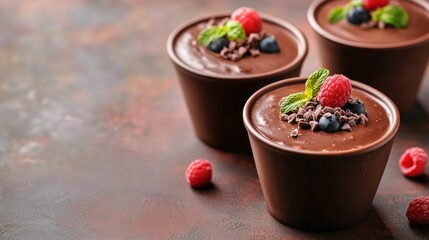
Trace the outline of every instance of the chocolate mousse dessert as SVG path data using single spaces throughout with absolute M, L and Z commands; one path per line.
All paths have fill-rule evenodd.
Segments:
M 250 152 L 250 144 L 242 121 L 241 114 L 245 102 L 252 93 L 266 85 L 285 78 L 298 76 L 303 62 L 307 53 L 307 44 L 304 35 L 295 27 L 289 23 L 269 15 L 259 13 L 255 10 L 247 7 L 242 7 L 230 13 L 210 14 L 190 21 L 180 26 L 172 32 L 167 43 L 168 54 L 176 70 L 181 88 L 188 108 L 196 135 L 205 143 L 218 149 L 236 152 Z
M 409 111 L 413 106 L 429 60 L 429 2 L 421 0 L 318 0 L 311 5 L 308 11 L 308 20 L 316 35 L 319 47 L 322 64 L 333 71 L 343 73 L 353 79 L 358 79 L 380 90 L 394 100 L 401 112 Z
M 328 69 L 319 69 L 306 78 L 291 78 L 271 84 L 259 90 L 251 96 L 244 107 L 243 118 L 248 133 L 259 178 L 268 210 L 274 218 L 291 227 L 312 230 L 330 230 L 351 226 L 364 218 L 369 211 L 389 157 L 395 135 L 399 127 L 399 113 L 394 103 L 381 92 L 365 84 L 351 80 L 341 74 L 330 75 Z
M 252 121 L 257 130 L 264 136 L 277 144 L 302 150 L 331 152 L 355 150 L 364 147 L 381 138 L 386 132 L 390 125 L 389 116 L 380 102 L 361 90 L 357 89 L 352 90 L 349 79 L 343 75 L 338 74 L 328 77 L 328 69 L 319 69 L 308 78 L 315 80 L 313 84 L 297 84 L 277 89 L 261 97 L 254 105 L 252 117 Z M 309 92 L 312 85 L 318 83 L 320 90 L 313 91 L 308 98 L 305 94 Z
M 247 33 L 238 21 L 233 19 L 238 19 L 236 11 L 231 16 L 225 15 L 218 15 L 211 17 L 201 19 L 176 36 L 176 40 L 174 44 L 174 50 L 180 60 L 187 65 L 202 73 L 210 75 L 223 75 L 223 77 L 240 76 L 250 77 L 253 75 L 265 74 L 287 68 L 292 63 L 296 60 L 303 50 L 295 35 L 288 29 L 281 26 L 276 22 L 260 19 L 247 21 L 258 22 L 257 27 L 250 25 L 253 29 L 248 28 Z M 247 13 L 249 8 L 245 8 Z

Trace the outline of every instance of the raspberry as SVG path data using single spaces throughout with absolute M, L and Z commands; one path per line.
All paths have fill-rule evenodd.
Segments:
M 190 187 L 196 187 L 196 188 L 205 186 L 209 184 L 211 180 L 212 176 L 212 164 L 207 160 L 203 159 L 199 159 L 192 162 L 191 162 L 186 171 L 186 178 L 187 182 L 192 186 Z
M 410 224 L 421 225 L 425 224 L 429 224 L 429 197 L 417 197 L 410 202 L 407 210 L 406 215 L 408 219 Z
M 427 160 L 427 156 L 426 152 L 422 149 L 417 147 L 413 147 L 408 149 L 407 149 L 401 157 L 399 161 L 399 165 L 400 169 L 405 176 L 412 177 L 421 175 L 424 171 Z
M 363 5 L 365 9 L 369 11 L 376 10 L 378 8 L 384 7 L 385 6 L 389 4 L 389 0 L 363 0 Z
M 321 105 L 335 108 L 336 107 L 341 107 L 345 105 L 350 97 L 352 87 L 350 81 L 346 76 L 339 74 L 335 74 L 335 75 L 328 77 L 322 85 L 318 94 L 317 98 Z
M 246 7 L 242 7 L 237 9 L 231 14 L 231 19 L 240 22 L 247 36 L 251 33 L 259 33 L 262 29 L 262 20 L 260 17 L 259 13 L 255 10 L 251 8 Z

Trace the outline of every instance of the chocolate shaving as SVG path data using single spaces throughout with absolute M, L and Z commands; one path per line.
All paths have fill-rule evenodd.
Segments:
M 311 124 L 305 121 L 299 121 L 298 124 L 298 128 L 303 129 L 309 129 L 311 125 L 309 125 Z
M 356 122 L 354 120 L 350 120 L 348 123 L 349 126 L 351 127 L 355 127 L 356 126 Z
M 373 21 L 367 21 L 369 22 L 364 22 L 359 26 L 364 29 L 369 29 L 373 28 L 377 26 L 377 22 Z
M 298 114 L 300 115 L 304 115 L 306 112 L 305 108 L 300 107 L 298 110 Z
M 335 111 L 334 115 L 339 119 L 340 119 L 341 115 L 340 111 Z
M 360 123 L 364 125 L 368 122 L 368 118 L 363 114 L 360 114 Z
M 331 118 L 333 114 L 329 112 L 325 113 L 322 115 L 326 118 Z
M 316 130 L 318 126 L 318 122 L 316 121 L 310 121 L 309 125 L 310 124 L 311 131 L 314 131 L 312 132 L 316 131 Z
M 348 124 L 344 124 L 341 128 L 341 130 L 346 131 L 347 131 L 351 132 L 352 130 L 351 126 Z
M 351 112 L 348 108 L 345 113 L 346 116 L 351 117 L 349 116 L 354 116 L 354 114 L 355 113 Z
M 295 113 L 294 113 L 288 116 L 288 123 L 293 123 L 291 124 L 296 123 L 297 114 Z
M 230 40 L 228 49 L 230 52 L 234 51 L 234 50 L 237 46 L 237 42 L 235 41 L 231 41 Z
M 281 113 L 280 118 L 282 121 L 287 121 L 288 119 L 288 115 L 286 114 L 282 114 Z
M 238 51 L 238 55 L 241 59 L 243 56 L 247 51 L 246 47 L 239 47 Z
M 299 129 L 295 129 L 291 131 L 290 136 L 295 137 L 293 138 L 297 138 L 299 133 L 298 130 Z
M 325 107 L 323 110 L 324 113 L 332 113 L 333 114 L 335 112 L 333 108 L 329 107 Z
M 322 116 L 320 112 L 313 112 L 312 115 L 314 121 L 318 121 L 320 118 Z
M 249 50 L 252 57 L 255 57 L 260 55 L 260 51 L 256 49 L 251 49 Z
M 340 120 L 340 124 L 344 124 L 346 122 L 350 121 L 346 116 L 342 115 L 339 119 Z
M 311 109 L 307 111 L 303 116 L 306 121 L 310 121 L 313 120 L 312 113 L 313 115 L 313 111 Z

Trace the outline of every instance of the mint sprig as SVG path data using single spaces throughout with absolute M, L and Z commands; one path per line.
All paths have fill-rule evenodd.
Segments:
M 409 16 L 408 15 L 406 11 L 402 8 L 398 6 L 394 5 L 389 5 L 382 8 L 377 9 L 372 15 L 372 21 L 376 21 L 374 22 L 380 21 L 386 24 L 388 24 L 394 27 L 395 28 L 404 28 L 408 23 Z
M 328 22 L 332 24 L 336 23 L 340 21 L 346 17 L 348 12 L 349 11 L 353 8 L 363 6 L 363 3 L 359 0 L 352 0 L 350 3 L 344 6 L 339 6 L 335 7 L 329 12 L 328 17 Z
M 283 114 L 287 114 L 296 110 L 317 95 L 323 83 L 329 75 L 329 70 L 324 68 L 320 68 L 311 74 L 306 81 L 305 86 L 305 91 L 303 92 L 294 93 L 289 95 L 284 98 L 280 105 L 280 112 Z
M 237 21 L 227 21 L 224 25 L 225 30 L 226 28 L 228 40 L 229 39 L 235 41 L 245 39 L 245 33 L 244 29 L 241 24 Z
M 243 28 L 240 23 L 236 21 L 231 20 L 226 22 L 222 25 L 220 26 L 213 26 L 206 28 L 202 31 L 200 33 L 198 37 L 198 42 L 203 45 L 206 46 L 212 41 L 215 39 L 221 38 L 225 36 L 226 35 L 227 36 L 229 40 L 235 41 L 245 39 L 245 32 Z

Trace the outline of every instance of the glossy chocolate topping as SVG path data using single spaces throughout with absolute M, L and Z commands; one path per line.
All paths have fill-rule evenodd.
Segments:
M 334 0 L 330 1 L 327 1 L 319 5 L 315 11 L 315 19 L 320 26 L 330 34 L 331 34 L 347 41 L 378 45 L 384 45 L 400 43 L 426 37 L 429 35 L 429 10 L 411 1 L 400 0 L 392 1 L 390 3 L 403 7 L 407 12 L 409 16 L 409 21 L 407 27 L 400 29 L 395 29 L 390 27 L 386 29 L 380 29 L 376 28 L 368 29 L 364 29 L 351 24 L 345 19 L 341 20 L 339 23 L 333 24 L 328 23 L 327 19 L 330 10 L 337 6 L 343 6 L 350 2 L 350 0 Z
M 297 139 L 290 136 L 292 130 L 298 128 L 298 124 L 291 124 L 286 121 L 280 120 L 279 106 L 279 102 L 283 97 L 296 92 L 304 91 L 304 84 L 295 84 L 289 86 L 283 87 L 267 93 L 257 100 L 252 110 L 252 124 L 264 137 L 280 145 L 294 148 L 300 150 L 304 150 L 328 152 L 336 152 L 359 149 L 364 147 L 381 138 L 385 135 L 391 123 L 391 121 L 382 103 L 359 89 L 353 89 L 351 97 L 360 99 L 365 105 L 368 115 L 369 122 L 365 125 L 360 124 L 353 128 L 351 132 L 341 131 L 333 133 L 328 133 L 321 131 L 312 132 L 311 130 L 307 130 L 299 129 L 299 135 Z
M 283 68 L 292 62 L 298 57 L 300 49 L 297 38 L 288 30 L 281 26 L 273 22 L 266 20 L 263 21 L 263 31 L 275 37 L 279 45 L 281 52 L 277 54 L 266 54 L 262 53 L 256 57 L 246 57 L 235 62 L 230 60 L 223 59 L 219 55 L 212 52 L 205 47 L 197 43 L 197 39 L 200 32 L 207 26 L 208 18 L 197 22 L 180 32 L 175 39 L 174 44 L 174 50 L 179 59 L 192 68 L 205 74 L 218 74 L 230 76 L 247 75 L 266 73 L 275 70 Z M 215 24 L 228 16 L 224 16 L 215 18 Z

